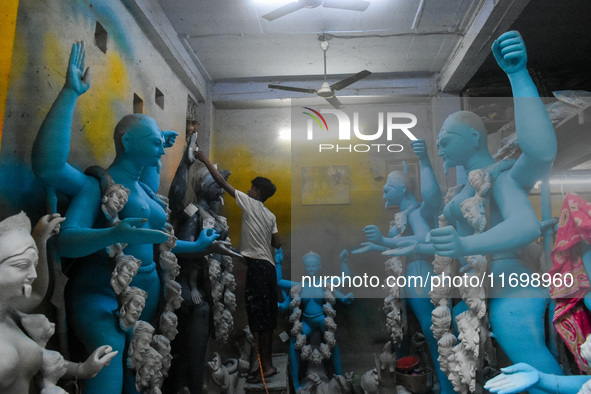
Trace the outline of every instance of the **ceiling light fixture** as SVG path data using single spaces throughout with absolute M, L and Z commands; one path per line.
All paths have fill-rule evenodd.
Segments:
M 364 12 L 369 6 L 371 2 L 364 0 L 298 0 L 286 4 L 262 16 L 266 20 L 271 21 L 299 10 L 303 8 L 316 8 L 322 6 L 328 8 L 357 11 Z

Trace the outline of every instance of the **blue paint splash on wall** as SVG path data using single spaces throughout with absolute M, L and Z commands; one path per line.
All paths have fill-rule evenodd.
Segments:
M 128 38 L 130 31 L 129 27 L 120 16 L 118 12 L 119 10 L 113 7 L 111 2 L 102 0 L 92 1 L 92 2 L 85 0 L 78 0 L 78 5 L 82 8 L 86 8 L 90 16 L 98 21 L 105 29 L 110 38 L 119 47 L 120 51 L 131 58 L 134 58 L 134 47 L 131 40 Z
M 4 155 L 0 169 L 0 210 L 5 217 L 15 214 L 24 210 L 31 219 L 33 223 L 45 213 L 45 190 L 42 184 L 34 175 L 29 165 L 21 162 L 15 156 Z

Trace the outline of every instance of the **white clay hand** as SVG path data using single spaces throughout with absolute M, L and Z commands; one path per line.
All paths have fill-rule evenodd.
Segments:
M 65 217 L 62 217 L 57 213 L 53 214 L 48 214 L 41 217 L 35 226 L 32 232 L 33 238 L 38 242 L 43 242 L 47 241 L 50 237 L 59 233 L 60 229 L 60 225 L 65 219 Z
M 103 345 L 95 350 L 88 358 L 86 361 L 81 364 L 78 372 L 79 376 L 78 377 L 87 379 L 96 376 L 104 367 L 109 365 L 111 360 L 118 354 L 118 351 L 113 351 L 112 347 L 108 345 Z
M 192 133 L 189 139 L 186 150 L 187 159 L 191 165 L 192 164 L 194 163 L 196 159 L 195 154 L 198 150 L 197 143 L 197 133 Z
M 248 361 L 241 358 L 239 359 L 238 360 L 237 369 L 239 374 L 242 375 L 247 374 L 250 368 L 250 364 Z
M 209 253 L 214 253 L 242 258 L 243 256 L 232 249 L 231 242 L 227 239 L 222 241 L 215 239 L 205 251 Z

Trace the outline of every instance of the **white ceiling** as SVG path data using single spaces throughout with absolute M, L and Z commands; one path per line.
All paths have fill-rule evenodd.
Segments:
M 267 0 L 265 5 L 252 0 L 122 0 L 158 49 L 199 101 L 211 100 L 217 108 L 247 108 L 289 105 L 291 98 L 321 99 L 309 94 L 268 88 L 268 83 L 318 90 L 323 80 L 323 55 L 317 36 L 324 34 L 331 37 L 327 54 L 328 82 L 333 83 L 365 69 L 374 73 L 339 91 L 336 96 L 345 104 L 406 99 L 410 96 L 424 96 L 468 91 L 473 95 L 507 91 L 507 79 L 491 56 L 490 45 L 502 33 L 511 29 L 520 30 L 528 48 L 528 65 L 542 95 L 551 96 L 551 91 L 570 89 L 591 91 L 591 75 L 588 71 L 591 60 L 591 1 L 581 0 L 373 0 L 365 12 L 347 11 L 322 7 L 300 10 L 272 21 L 266 20 L 263 15 L 280 7 L 291 0 Z M 589 159 L 586 153 L 574 163 L 571 154 L 562 155 L 569 158 L 565 169 Z
M 188 0 L 148 0 L 154 5 L 149 9 L 137 0 L 123 0 L 134 5 L 148 19 L 153 19 L 153 13 L 160 13 L 173 33 L 189 55 L 190 59 L 205 81 L 211 84 L 214 103 L 245 100 L 270 100 L 297 97 L 306 97 L 306 93 L 296 93 L 267 88 L 268 83 L 318 89 L 323 79 L 323 53 L 317 37 L 322 34 L 330 37 L 327 58 L 328 83 L 332 83 L 363 70 L 371 71 L 372 75 L 338 92 L 339 98 L 348 96 L 429 95 L 437 91 L 456 92 L 461 90 L 489 55 L 491 42 L 501 33 L 507 30 L 530 0 L 372 0 L 366 11 L 362 12 L 321 7 L 305 8 L 271 21 L 262 16 L 290 2 L 290 0 Z
M 177 32 L 193 51 L 213 81 L 255 78 L 307 76 L 323 74 L 323 55 L 318 43 L 318 35 L 325 33 L 333 35 L 327 55 L 327 69 L 329 74 L 352 74 L 365 69 L 378 73 L 408 72 L 440 72 L 471 20 L 479 0 L 426 0 L 415 29 L 411 29 L 419 8 L 420 0 L 373 0 L 367 10 L 362 12 L 319 7 L 311 9 L 305 8 L 269 22 L 261 16 L 291 1 L 279 0 L 263 4 L 258 0 L 158 0 L 161 6 Z

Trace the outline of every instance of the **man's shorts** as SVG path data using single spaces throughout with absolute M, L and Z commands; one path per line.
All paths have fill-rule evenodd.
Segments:
M 269 262 L 265 260 L 259 260 L 246 257 L 248 266 L 246 275 L 245 292 L 246 305 L 249 327 L 252 332 L 268 331 L 276 328 L 277 324 L 278 305 L 277 286 L 277 281 L 275 267 Z

